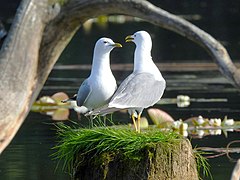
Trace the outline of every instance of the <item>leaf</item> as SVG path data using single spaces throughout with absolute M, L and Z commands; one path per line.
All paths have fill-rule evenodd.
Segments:
M 158 125 L 164 122 L 174 122 L 174 119 L 167 113 L 166 112 L 156 108 L 151 108 L 147 110 L 147 111 L 149 115 L 149 116 L 155 125 Z
M 52 119 L 55 120 L 59 121 L 66 120 L 68 119 L 69 115 L 70 114 L 69 109 L 64 108 L 60 108 L 55 111 L 54 112 L 52 116 Z
M 141 117 L 140 120 L 140 125 L 141 129 L 147 129 L 149 125 L 148 122 L 147 118 L 145 117 Z
M 61 104 L 61 101 L 69 98 L 69 97 L 66 93 L 62 92 L 60 92 L 53 94 L 51 97 L 55 102 L 59 104 L 60 102 Z

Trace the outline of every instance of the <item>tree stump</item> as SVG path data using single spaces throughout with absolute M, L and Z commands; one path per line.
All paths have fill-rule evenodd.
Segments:
M 98 157 L 94 159 L 89 158 L 85 163 L 78 166 L 78 160 L 76 160 L 73 177 L 79 180 L 168 180 L 178 180 L 189 179 L 193 180 L 198 179 L 198 175 L 196 163 L 191 144 L 188 140 L 184 139 L 179 144 L 171 146 L 166 150 L 166 148 L 162 148 L 162 144 L 156 144 L 155 148 L 149 149 L 143 152 L 143 158 L 139 161 L 131 160 L 122 158 L 121 154 L 118 153 L 117 155 L 113 152 L 105 153 Z

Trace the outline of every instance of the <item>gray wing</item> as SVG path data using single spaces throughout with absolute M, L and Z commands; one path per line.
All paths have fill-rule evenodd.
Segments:
M 104 116 L 108 114 L 112 113 L 116 111 L 118 111 L 121 109 L 119 108 L 113 108 L 115 107 L 110 108 L 109 109 L 108 104 L 104 106 L 93 110 L 94 111 L 91 111 L 85 114 L 85 116 L 95 115 L 99 115 Z
M 88 79 L 87 79 L 85 80 L 84 80 L 80 87 L 78 91 L 77 98 L 77 104 L 78 106 L 82 106 L 87 99 L 91 93 L 92 90 L 88 82 Z
M 127 108 L 136 107 L 145 108 L 151 106 L 160 100 L 160 99 L 163 94 L 165 87 L 165 81 L 163 78 L 162 81 L 156 80 L 155 79 L 152 74 L 146 73 L 132 73 L 129 77 L 124 80 L 112 98 L 109 104 L 110 105 L 109 107 L 123 108 Z

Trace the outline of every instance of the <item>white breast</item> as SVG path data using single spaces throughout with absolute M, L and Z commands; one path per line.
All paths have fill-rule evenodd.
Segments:
M 110 99 L 114 93 L 117 87 L 116 81 L 113 75 L 108 73 L 103 76 L 100 76 L 96 78 L 92 77 L 91 82 L 94 82 L 91 87 L 92 87 L 92 92 L 89 98 L 84 105 L 85 106 L 89 109 L 93 109 L 104 105 L 107 104 Z

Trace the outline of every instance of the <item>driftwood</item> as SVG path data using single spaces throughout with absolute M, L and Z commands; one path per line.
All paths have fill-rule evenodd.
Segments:
M 173 31 L 190 39 L 202 46 L 212 57 L 219 67 L 220 71 L 237 87 L 240 88 L 240 71 L 232 62 L 225 48 L 211 36 L 185 20 L 161 9 L 144 0 L 63 0 L 59 1 L 55 0 L 22 0 L 20 7 L 19 7 L 10 31 L 3 44 L 0 54 L 0 118 L 0 154 L 4 149 L 14 136 L 27 115 L 32 104 L 42 88 L 48 76 L 59 56 L 81 24 L 91 18 L 104 14 L 122 14 L 129 15 L 141 18 L 151 23 Z

